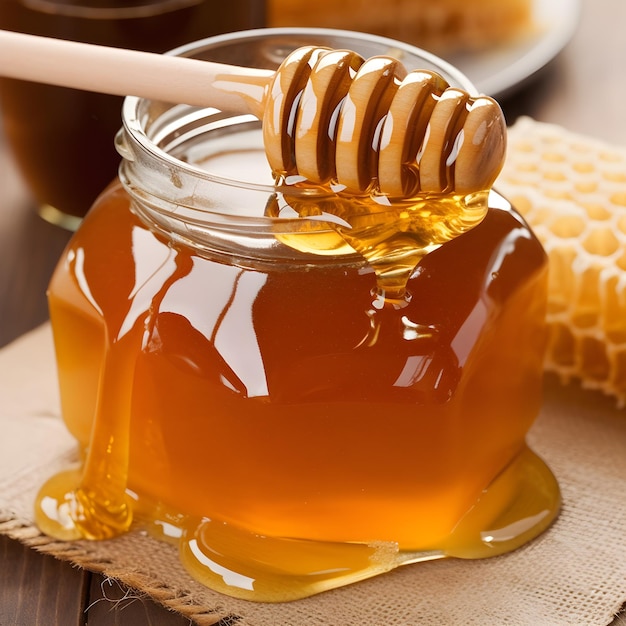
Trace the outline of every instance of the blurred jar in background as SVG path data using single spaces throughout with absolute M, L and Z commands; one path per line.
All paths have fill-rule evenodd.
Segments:
M 533 0 L 387 0 L 383 2 L 373 2 L 369 0 L 294 0 L 267 0 L 267 26 L 293 26 L 324 27 L 354 30 L 389 37 L 412 44 L 442 56 L 469 50 L 479 50 L 522 36 L 532 29 Z
M 75 228 L 95 198 L 116 174 L 120 158 L 113 145 L 114 136 L 121 125 L 121 98 L 11 79 L 0 79 L 0 103 L 4 132 L 26 183 L 30 187 L 43 218 L 68 228 Z M 226 3 L 209 0 L 0 0 L 0 29 L 118 47 L 161 52 L 211 35 L 265 25 L 263 0 L 230 0 Z

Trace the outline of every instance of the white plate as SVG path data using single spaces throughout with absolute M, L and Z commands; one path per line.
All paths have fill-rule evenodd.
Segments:
M 581 0 L 534 0 L 533 14 L 537 30 L 536 34 L 515 43 L 475 53 L 467 53 L 446 59 L 463 72 L 474 84 L 480 92 L 495 97 L 500 97 L 510 92 L 543 67 L 559 53 L 568 42 L 576 30 L 580 16 Z

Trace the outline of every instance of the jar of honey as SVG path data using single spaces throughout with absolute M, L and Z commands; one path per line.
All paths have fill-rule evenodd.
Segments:
M 510 204 L 493 190 L 463 201 L 480 216 L 466 231 L 440 246 L 428 218 L 440 206 L 452 208 L 462 200 L 444 195 L 396 200 L 345 196 L 333 188 L 275 180 L 267 164 L 260 122 L 252 116 L 127 97 L 117 147 L 123 158 L 119 179 L 104 191 L 78 229 L 58 265 L 48 291 L 56 349 L 64 420 L 85 454 L 82 469 L 57 475 L 42 487 L 37 504 L 38 523 L 44 531 L 62 539 L 111 537 L 138 525 L 179 546 L 182 560 L 192 575 L 211 588 L 254 601 L 293 600 L 414 562 L 446 557 L 481 558 L 514 550 L 547 528 L 559 511 L 559 489 L 549 469 L 526 445 L 526 435 L 540 408 L 546 296 L 546 256 L 541 246 Z M 434 70 L 451 84 L 472 91 L 469 82 L 452 67 L 411 46 L 379 37 L 338 31 L 266 29 L 213 37 L 177 50 L 178 55 L 273 69 L 295 48 L 310 44 L 355 50 L 366 57 L 392 53 L 408 67 Z M 402 274 L 401 288 L 388 288 Z

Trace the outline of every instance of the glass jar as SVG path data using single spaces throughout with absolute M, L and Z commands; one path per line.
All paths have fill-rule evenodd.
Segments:
M 213 589 L 252 600 L 292 600 L 385 571 L 402 564 L 443 557 L 480 558 L 512 550 L 543 531 L 557 515 L 560 492 L 548 467 L 526 446 L 525 437 L 540 408 L 547 267 L 543 248 L 505 199 L 491 191 L 486 214 L 480 224 L 426 255 L 409 276 L 405 301 L 380 302 L 374 270 L 338 233 L 330 213 L 296 212 L 292 207 L 327 208 L 337 199 L 331 190 L 275 185 L 265 159 L 260 122 L 252 117 L 128 97 L 123 108 L 124 127 L 116 142 L 123 159 L 119 180 L 103 192 L 75 234 L 53 276 L 49 296 L 65 422 L 86 454 L 82 470 L 56 476 L 41 489 L 37 518 L 42 530 L 61 538 L 104 538 L 127 530 L 133 520 L 180 546 L 181 558 L 192 575 Z M 435 69 L 451 84 L 473 89 L 456 70 L 425 52 L 391 40 L 339 31 L 266 29 L 215 37 L 177 50 L 180 55 L 274 69 L 292 49 L 312 43 L 355 50 L 363 55 L 393 54 L 408 68 Z

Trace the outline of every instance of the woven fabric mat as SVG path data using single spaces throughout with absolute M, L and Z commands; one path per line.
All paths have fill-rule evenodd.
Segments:
M 508 555 L 479 561 L 443 560 L 407 566 L 370 580 L 299 601 L 282 604 L 258 604 L 230 598 L 211 591 L 194 582 L 179 564 L 176 549 L 135 531 L 111 541 L 59 543 L 41 535 L 33 523 L 32 505 L 39 486 L 51 475 L 76 462 L 76 447 L 60 419 L 50 325 L 44 325 L 0 350 L 0 516 L 0 532 L 21 540 L 34 548 L 116 578 L 200 624 L 213 624 L 228 617 L 239 626 L 294 626 L 320 624 L 350 626 L 472 625 L 607 626 L 626 599 L 626 414 L 614 407 L 612 400 L 593 392 L 547 380 L 544 408 L 529 437 L 531 445 L 551 466 L 561 486 L 564 502 L 561 515 L 550 530 L 530 544 Z

